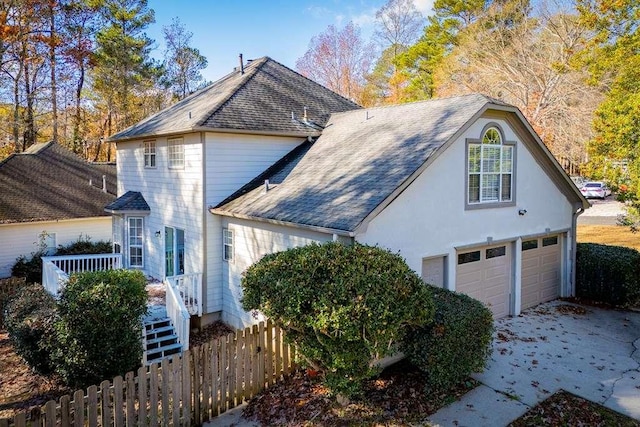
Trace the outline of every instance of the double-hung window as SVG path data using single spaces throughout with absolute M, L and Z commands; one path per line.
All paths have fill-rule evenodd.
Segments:
M 223 229 L 223 260 L 231 262 L 234 258 L 234 241 L 233 230 L 227 229 Z
M 184 168 L 184 164 L 185 160 L 184 155 L 184 149 L 183 138 L 172 138 L 168 139 L 168 165 L 169 169 L 180 169 Z
M 156 168 L 156 141 L 144 141 L 144 168 Z
M 140 268 L 144 267 L 143 260 L 143 217 L 128 217 L 128 247 L 129 267 Z
M 467 206 L 501 203 L 510 203 L 514 201 L 513 187 L 514 177 L 514 145 L 504 143 L 502 133 L 496 126 L 490 126 L 484 132 L 481 140 L 468 142 L 467 187 Z

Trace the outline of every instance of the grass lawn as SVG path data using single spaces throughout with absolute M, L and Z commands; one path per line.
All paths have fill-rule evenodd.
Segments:
M 632 233 L 628 227 L 613 225 L 577 225 L 577 241 L 580 243 L 597 243 L 609 245 L 623 246 L 640 250 L 640 233 Z

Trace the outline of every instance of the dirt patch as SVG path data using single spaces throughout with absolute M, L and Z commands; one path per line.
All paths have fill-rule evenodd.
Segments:
M 148 296 L 148 305 L 166 305 L 166 293 L 165 288 L 163 283 L 159 282 L 151 282 L 147 284 L 146 289 Z
M 207 342 L 212 340 L 226 335 L 235 331 L 222 321 L 218 321 L 206 326 L 199 330 L 194 332 L 191 332 L 189 340 L 190 347 L 194 347 L 199 346 Z
M 41 406 L 50 400 L 56 400 L 63 395 L 71 394 L 72 390 L 65 387 L 60 381 L 42 376 L 33 372 L 20 356 L 16 354 L 5 330 L 0 330 L 0 418 L 9 418 L 20 412 L 27 411 L 36 406 Z
M 426 393 L 424 387 L 426 375 L 405 360 L 382 372 L 380 376 L 367 382 L 363 398 L 341 407 L 330 395 L 328 389 L 321 384 L 319 377 L 310 375 L 305 371 L 298 371 L 283 381 L 269 388 L 250 401 L 244 412 L 245 417 L 256 420 L 262 425 L 317 426 L 377 425 L 392 426 L 407 425 L 421 421 L 442 407 L 458 399 L 467 392 L 476 387 L 478 383 L 471 379 L 462 383 L 445 393 Z

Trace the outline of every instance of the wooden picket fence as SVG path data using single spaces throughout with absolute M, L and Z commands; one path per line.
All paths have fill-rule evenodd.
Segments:
M 42 407 L 18 415 L 11 419 L 0 419 L 0 427 L 97 426 L 184 426 L 199 425 L 249 399 L 295 369 L 294 358 L 294 348 L 284 343 L 281 329 L 269 322 L 261 323 L 214 340 L 163 361 L 139 368 L 136 374 L 129 372 L 123 377 L 116 377 L 112 382 L 104 381 L 98 386 L 94 385 L 85 390 L 78 390 L 71 396 L 65 395 L 57 402 L 52 400 Z

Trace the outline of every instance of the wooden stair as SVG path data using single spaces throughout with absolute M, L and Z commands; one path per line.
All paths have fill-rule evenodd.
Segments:
M 182 344 L 178 341 L 178 337 L 172 324 L 168 317 L 153 319 L 144 322 L 143 329 L 143 363 L 146 365 L 160 361 L 163 359 L 182 352 Z

